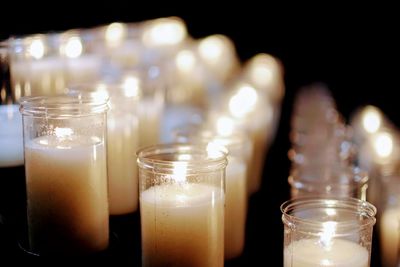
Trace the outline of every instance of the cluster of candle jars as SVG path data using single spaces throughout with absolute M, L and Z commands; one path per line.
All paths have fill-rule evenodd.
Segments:
M 19 170 L 21 179 L 10 192 L 18 191 L 20 200 L 26 203 L 28 240 L 19 244 L 30 253 L 41 256 L 93 254 L 108 249 L 110 242 L 110 218 L 137 214 L 140 208 L 143 266 L 222 266 L 225 259 L 238 258 L 244 251 L 247 199 L 261 189 L 265 156 L 276 132 L 284 90 L 282 66 L 278 60 L 267 54 L 256 55 L 241 66 L 232 41 L 224 35 L 214 35 L 197 40 L 190 37 L 182 19 L 172 17 L 133 23 L 115 23 L 90 29 L 80 29 L 59 33 L 43 34 L 9 39 L 1 43 L 1 53 L 0 160 L 0 172 L 11 177 Z M 20 220 L 13 212 L 9 212 L 6 200 L 0 199 L 0 219 L 10 225 Z M 194 123 L 200 124 L 198 133 L 180 135 L 177 127 Z M 183 136 L 186 144 L 159 144 L 177 142 Z

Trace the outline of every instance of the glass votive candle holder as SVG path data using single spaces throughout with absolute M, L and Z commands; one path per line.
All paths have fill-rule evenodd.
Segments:
M 142 266 L 224 266 L 224 234 L 225 168 L 227 164 L 226 152 L 222 147 L 184 144 L 166 144 L 147 147 L 138 151 L 141 225 L 142 239 Z
M 99 252 L 107 248 L 109 241 L 109 220 L 107 182 L 106 140 L 106 112 L 108 108 L 108 100 L 104 98 L 97 98 L 82 95 L 74 96 L 27 97 L 21 99 L 20 110 L 23 116 L 24 148 L 27 191 L 27 199 L 29 246 L 27 250 L 41 256 L 66 255 L 84 255 Z
M 294 267 L 327 266 L 346 267 L 350 266 L 357 267 L 366 267 L 370 266 L 373 227 L 375 223 L 376 208 L 371 204 L 365 201 L 351 198 L 326 198 L 298 198 L 283 203 L 281 207 L 282 214 L 282 219 L 284 226 L 284 267 Z
M 188 126 L 177 130 L 176 137 L 177 141 L 204 144 L 216 144 L 224 146 L 228 151 L 228 164 L 226 168 L 225 214 L 225 240 L 224 249 L 225 259 L 233 259 L 238 257 L 243 253 L 245 242 L 245 232 L 247 212 L 247 159 L 251 157 L 250 152 L 251 141 L 248 136 L 238 133 L 225 136 L 218 135 L 209 130 L 198 127 L 192 127 Z
M 322 197 L 351 197 L 366 200 L 369 178 L 368 174 L 359 168 L 338 165 L 328 166 L 316 164 L 315 166 L 311 165 L 304 167 L 299 166 L 293 169 L 288 179 L 291 189 L 291 198 L 319 196 Z
M 138 116 L 137 112 L 140 93 L 136 84 L 124 83 L 126 84 L 99 82 L 101 83 L 71 85 L 68 89 L 68 94 L 77 96 L 82 95 L 89 94 L 94 97 L 105 97 L 109 98 L 109 109 L 107 113 L 107 158 L 108 180 L 108 194 L 110 215 L 115 216 L 129 215 L 138 209 L 139 196 L 138 198 L 138 174 L 135 154 L 139 147 L 138 140 Z

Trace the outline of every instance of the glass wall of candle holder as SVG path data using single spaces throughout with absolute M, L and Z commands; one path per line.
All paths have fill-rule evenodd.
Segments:
M 25 180 L 25 174 L 23 152 L 23 142 L 22 117 L 19 111 L 19 107 L 12 95 L 10 79 L 9 58 L 9 45 L 5 42 L 0 44 L 0 178 L 0 227 L 6 227 L 5 230 L 13 236 L 18 235 L 24 235 L 26 220 L 26 203 Z
M 228 148 L 228 164 L 226 168 L 225 212 L 225 259 L 233 259 L 238 257 L 243 253 L 245 242 L 245 232 L 247 212 L 247 177 L 248 159 L 251 158 L 250 152 L 251 142 L 246 135 L 238 133 L 227 136 L 222 136 L 200 127 L 195 127 L 185 126 L 177 130 L 176 135 L 176 141 L 189 143 L 218 144 Z
M 382 178 L 382 187 L 383 197 L 381 194 L 381 202 L 380 219 L 378 223 L 380 235 L 380 242 L 382 265 L 384 267 L 397 267 L 400 263 L 400 229 L 400 177 L 398 174 L 385 177 Z
M 235 124 L 248 133 L 252 140 L 253 144 L 253 154 L 252 165 L 249 169 L 251 173 L 249 176 L 247 188 L 250 194 L 257 192 L 260 190 L 262 183 L 264 161 L 269 147 L 268 140 L 270 133 L 272 120 L 274 116 L 274 111 L 268 98 L 265 93 L 256 90 L 252 85 L 241 82 L 239 82 L 234 85 L 232 90 L 224 97 L 227 103 L 225 108 L 230 117 L 235 120 Z
M 81 96 L 26 97 L 21 99 L 20 110 L 23 117 L 25 164 L 27 189 L 29 244 L 27 250 L 42 256 L 88 254 L 98 252 L 107 249 L 109 240 L 109 220 L 107 182 L 106 140 L 106 112 L 108 108 L 108 100 L 103 97 Z
M 137 167 L 135 154 L 139 147 L 138 140 L 138 121 L 137 108 L 140 95 L 138 84 L 129 83 L 121 84 L 100 83 L 92 84 L 71 86 L 68 90 L 69 95 L 89 94 L 95 96 L 102 96 L 109 97 L 109 104 L 110 108 L 107 113 L 107 156 L 109 204 L 110 215 L 125 215 L 135 212 L 138 208 L 138 186 Z
M 367 200 L 367 193 L 369 177 L 367 173 L 356 167 L 348 167 L 339 165 L 327 168 L 318 168 L 321 164 L 315 163 L 317 167 L 310 166 L 304 167 L 297 167 L 292 170 L 288 180 L 291 187 L 291 198 L 317 196 L 336 197 L 351 197 L 363 200 Z
M 104 64 L 104 55 L 97 50 L 96 41 L 93 36 L 83 31 L 76 30 L 72 30 L 59 34 L 55 35 L 55 37 L 57 44 L 60 61 L 64 62 L 64 72 L 65 80 L 67 85 L 81 83 L 97 81 L 99 80 L 103 72 Z
M 139 120 L 139 147 L 143 147 L 160 143 L 161 128 L 161 124 L 165 103 L 165 89 L 164 78 L 161 70 L 161 66 L 154 65 L 147 67 L 139 67 L 134 70 L 123 72 L 120 82 L 126 86 L 138 89 L 140 99 L 138 103 L 138 107 L 137 112 Z
M 142 266 L 224 266 L 224 233 L 225 169 L 227 162 L 227 152 L 219 146 L 212 146 L 181 144 L 168 144 L 146 147 L 138 152 L 141 224 L 142 228 Z
M 346 267 L 350 266 L 359 267 L 366 267 L 370 266 L 373 227 L 375 223 L 376 208 L 370 203 L 360 200 L 349 198 L 338 199 L 332 198 L 325 199 L 321 198 L 299 198 L 283 203 L 281 207 L 282 214 L 282 219 L 284 226 L 284 267 L 291 267 L 329 266 Z

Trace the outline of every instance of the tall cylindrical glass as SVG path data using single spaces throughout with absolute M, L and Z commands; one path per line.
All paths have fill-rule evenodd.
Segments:
M 246 135 L 238 133 L 227 136 L 218 135 L 209 130 L 205 129 L 187 126 L 187 129 L 183 128 L 177 130 L 176 137 L 177 141 L 182 142 L 187 142 L 205 144 L 220 144 L 227 148 L 229 154 L 228 159 L 229 162 L 226 168 L 225 218 L 225 233 L 224 237 L 225 241 L 225 259 L 232 259 L 240 256 L 244 250 L 245 238 L 245 232 L 247 212 L 247 159 L 252 156 L 250 154 L 251 141 Z
M 140 191 L 140 205 L 142 232 L 142 266 L 183 266 L 187 267 L 194 266 L 224 266 L 224 205 L 225 197 L 224 193 L 225 181 L 226 153 L 222 148 L 200 145 L 178 144 L 168 144 L 147 147 L 137 152 L 138 156 Z
M 357 267 L 366 267 L 370 266 L 373 227 L 375 223 L 376 208 L 371 204 L 365 201 L 351 198 L 336 199 L 332 198 L 327 199 L 321 198 L 297 198 L 299 199 L 290 200 L 282 204 L 281 208 L 284 227 L 284 267 L 291 267 L 329 266 L 346 267 L 350 266 Z
M 79 95 L 75 96 L 29 97 L 21 99 L 20 110 L 23 117 L 25 163 L 27 188 L 28 212 L 29 250 L 41 255 L 56 255 L 86 254 L 107 249 L 109 237 L 109 219 L 107 185 L 106 138 L 106 112 L 108 108 L 107 99 Z

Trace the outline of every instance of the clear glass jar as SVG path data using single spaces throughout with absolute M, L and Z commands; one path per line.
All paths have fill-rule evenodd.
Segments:
M 302 197 L 320 196 L 333 197 L 352 197 L 366 201 L 369 177 L 367 173 L 356 167 L 349 167 L 340 165 L 336 165 L 331 167 L 322 166 L 317 162 L 314 167 L 313 165 L 301 168 L 301 167 L 294 168 L 289 176 L 288 181 L 291 187 L 291 198 Z
M 108 108 L 108 100 L 103 97 L 80 96 L 72 96 L 26 97 L 21 99 L 20 110 L 23 116 L 25 163 L 27 190 L 29 243 L 29 251 L 41 255 L 58 255 L 87 254 L 104 250 L 108 247 L 109 237 L 109 220 L 107 182 L 106 140 L 106 112 Z
M 224 266 L 224 221 L 225 183 L 226 151 L 219 147 L 184 144 L 168 144 L 151 146 L 138 151 L 141 224 L 142 240 L 142 266 Z
M 337 199 L 333 198 L 297 198 L 299 199 L 290 200 L 282 204 L 281 208 L 284 227 L 284 267 L 294 267 L 327 266 L 346 267 L 350 266 L 357 267 L 366 267 L 370 266 L 373 227 L 375 223 L 376 208 L 368 202 L 350 198 Z
M 109 203 L 110 215 L 125 215 L 135 212 L 138 208 L 139 197 L 138 196 L 138 174 L 135 154 L 139 147 L 138 122 L 138 116 L 137 112 L 140 93 L 137 84 L 126 83 L 122 84 L 102 83 L 96 84 L 86 84 L 71 86 L 68 90 L 69 95 L 89 94 L 95 96 L 104 96 L 109 97 L 109 104 L 110 108 L 107 113 L 107 156 L 108 178 Z
M 247 212 L 247 178 L 248 158 L 251 157 L 250 152 L 251 141 L 246 135 L 238 133 L 227 136 L 217 135 L 211 131 L 200 127 L 192 127 L 188 126 L 177 130 L 176 137 L 176 141 L 182 142 L 208 144 L 218 144 L 228 148 L 228 164 L 226 168 L 226 182 L 225 205 L 225 242 L 224 246 L 225 255 L 225 259 L 232 259 L 240 256 L 244 250 L 245 240 L 245 232 Z

